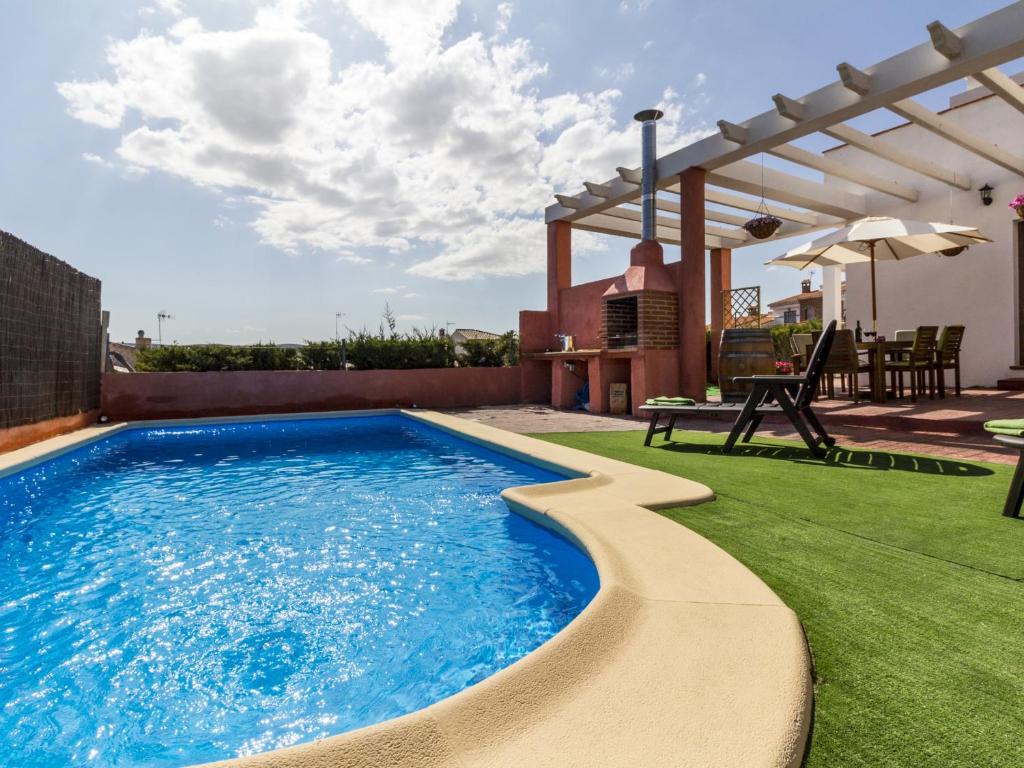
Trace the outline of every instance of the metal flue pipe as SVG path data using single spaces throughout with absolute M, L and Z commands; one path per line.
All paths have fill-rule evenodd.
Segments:
M 642 240 L 647 241 L 656 240 L 655 227 L 656 141 L 656 121 L 663 117 L 663 112 L 656 109 L 647 109 L 634 114 L 634 119 L 642 123 L 642 151 L 641 218 Z

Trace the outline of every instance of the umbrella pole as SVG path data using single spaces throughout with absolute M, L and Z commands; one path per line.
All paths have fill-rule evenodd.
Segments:
M 869 242 L 870 256 L 871 284 L 872 308 L 872 332 L 875 333 L 877 339 L 877 313 L 876 290 L 875 257 L 875 241 Z

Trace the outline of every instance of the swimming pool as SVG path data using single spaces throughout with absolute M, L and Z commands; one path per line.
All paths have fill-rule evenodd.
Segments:
M 567 540 L 508 510 L 497 494 L 503 488 L 565 478 L 397 415 L 352 418 L 291 420 L 127 430 L 0 480 L 0 752 L 6 765 L 178 766 L 273 749 L 360 727 L 421 708 L 473 684 L 526 654 L 556 633 L 584 608 L 599 588 L 592 562 Z

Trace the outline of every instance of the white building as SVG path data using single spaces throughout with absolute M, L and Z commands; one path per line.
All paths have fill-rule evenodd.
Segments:
M 880 333 L 926 325 L 965 324 L 966 331 L 962 353 L 963 384 L 994 386 L 998 380 L 1012 377 L 1022 360 L 1020 324 L 1022 316 L 1022 229 L 1024 225 L 1006 204 L 1024 189 L 1024 178 L 911 122 L 878 134 L 877 139 L 897 149 L 928 158 L 971 182 L 968 191 L 910 172 L 847 144 L 826 152 L 827 156 L 914 187 L 920 196 L 916 203 L 895 201 L 890 195 L 868 190 L 865 195 L 868 213 L 924 221 L 949 222 L 976 227 L 994 242 L 973 246 L 957 257 L 920 256 L 901 262 L 881 261 L 876 264 L 878 323 Z M 1024 116 L 1006 101 L 969 79 L 965 91 L 950 98 L 950 108 L 939 113 L 944 121 L 1015 155 L 1024 157 Z M 866 328 L 871 323 L 869 265 L 856 264 L 847 266 L 849 325 L 859 319 Z M 990 206 L 983 204 L 979 188 L 987 184 L 993 188 Z M 850 187 L 849 183 L 829 176 L 829 182 Z

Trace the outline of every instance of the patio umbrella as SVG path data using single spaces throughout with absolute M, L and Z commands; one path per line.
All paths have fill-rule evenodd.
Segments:
M 950 251 L 945 255 L 954 255 L 973 243 L 992 242 L 972 227 L 941 223 L 912 221 L 888 217 L 868 217 L 857 220 L 834 232 L 798 247 L 768 262 L 767 265 L 780 265 L 803 269 L 819 266 L 843 266 L 854 263 L 871 262 L 872 330 L 877 331 L 877 314 L 875 264 L 876 260 L 901 260 L 917 255 Z

